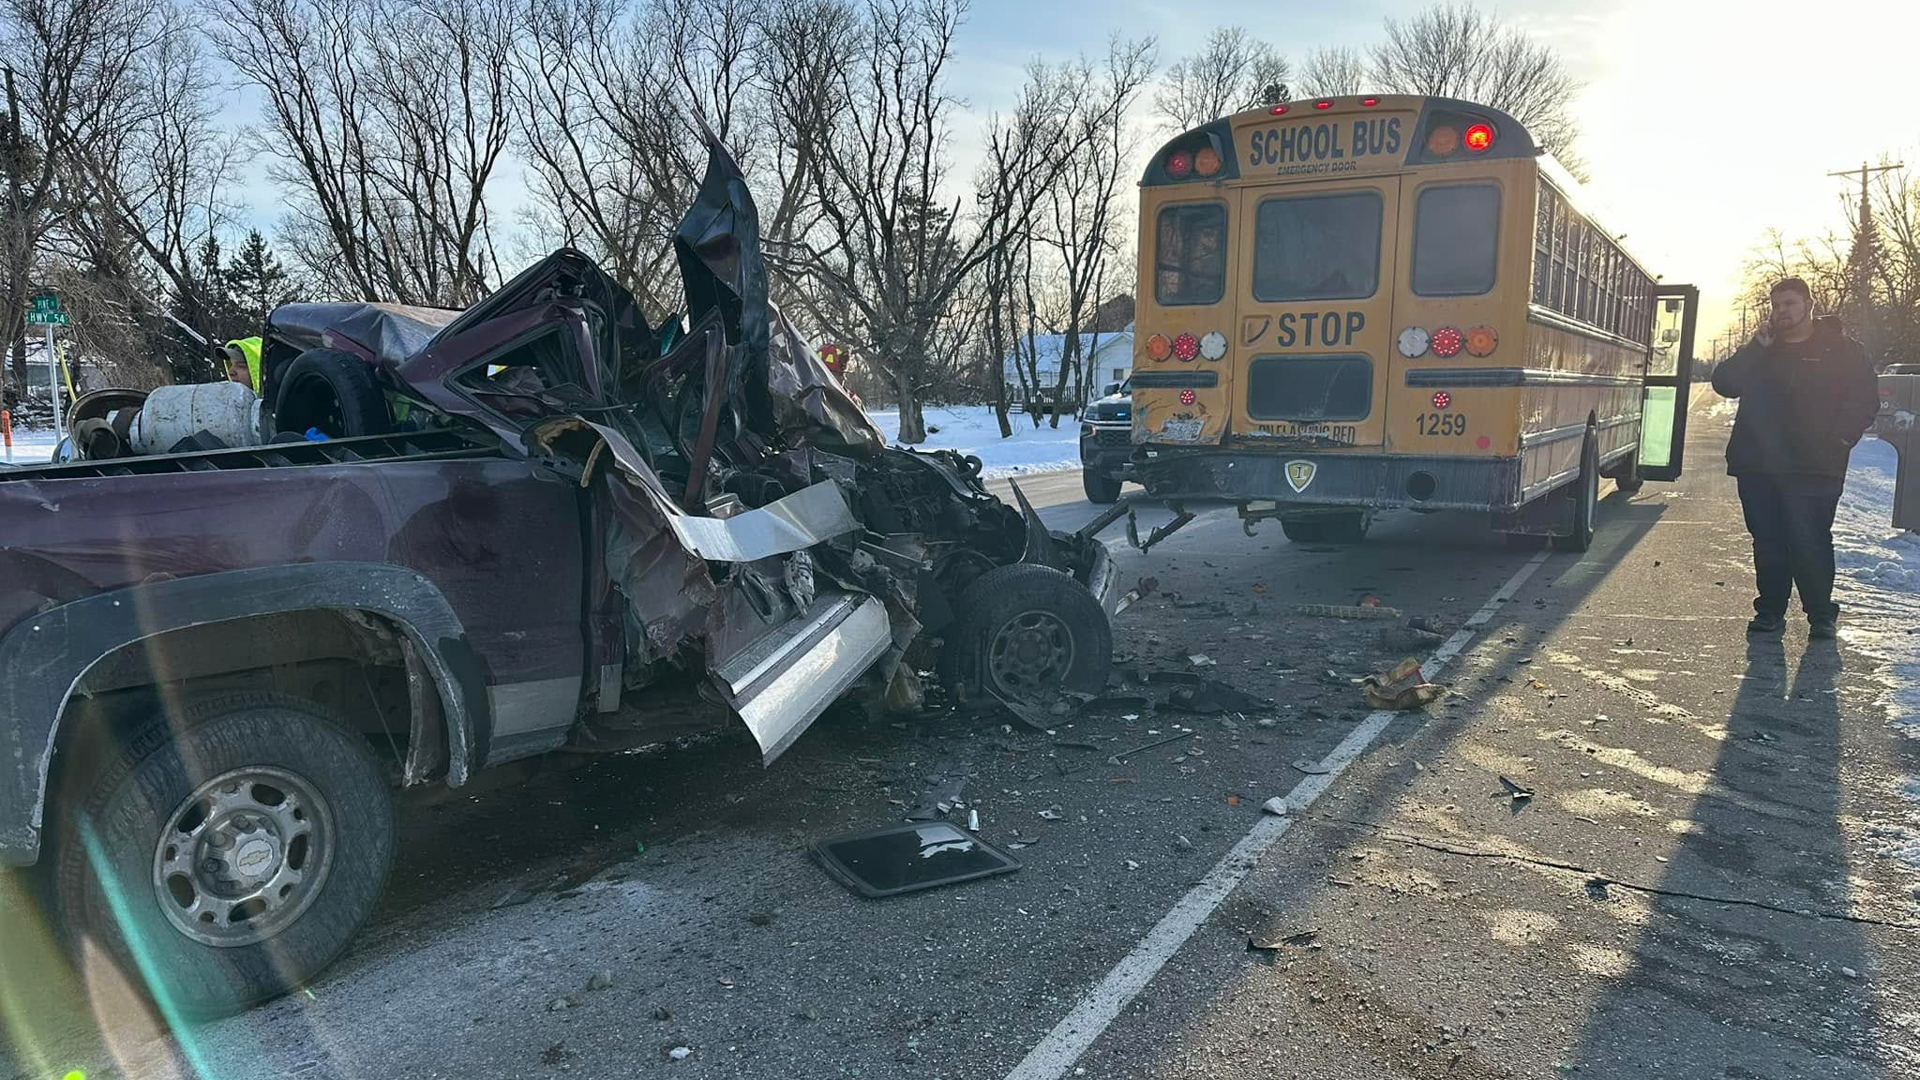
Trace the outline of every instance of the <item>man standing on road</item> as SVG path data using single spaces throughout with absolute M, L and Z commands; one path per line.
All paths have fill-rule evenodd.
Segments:
M 1835 562 L 1831 529 L 1852 449 L 1876 415 L 1878 403 L 1875 373 L 1860 344 L 1844 334 L 1837 317 L 1815 317 L 1807 284 L 1796 276 L 1775 283 L 1770 293 L 1770 318 L 1752 340 L 1719 365 L 1711 378 L 1715 392 L 1741 401 L 1726 453 L 1729 474 L 1736 478 L 1746 524 L 1751 535 L 1758 595 L 1749 634 L 1782 633 L 1790 594 L 1796 582 L 1812 639 L 1834 638 L 1839 610 L 1832 598 Z

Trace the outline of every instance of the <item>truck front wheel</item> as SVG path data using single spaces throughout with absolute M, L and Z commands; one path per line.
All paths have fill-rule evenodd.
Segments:
M 1122 481 L 1083 466 L 1083 490 L 1089 502 L 1098 505 L 1110 505 L 1118 500 L 1122 487 Z
M 1032 564 L 1014 564 L 987 571 L 967 587 L 956 605 L 958 616 L 940 655 L 946 680 L 1030 704 L 1047 704 L 1063 692 L 1098 694 L 1106 688 L 1112 661 L 1111 625 L 1101 604 L 1073 577 L 1056 569 Z
M 114 959 L 123 977 L 166 1007 L 192 1019 L 224 1016 L 303 985 L 338 956 L 378 902 L 395 849 L 391 787 L 362 739 L 314 702 L 251 692 L 202 702 L 178 718 L 159 717 L 113 749 L 76 760 L 62 779 L 64 809 L 54 829 L 53 874 L 55 911 L 76 947 L 91 941 Z

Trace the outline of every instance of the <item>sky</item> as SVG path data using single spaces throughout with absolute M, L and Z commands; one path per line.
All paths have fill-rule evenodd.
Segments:
M 1920 109 L 1913 109 L 1909 53 L 1920 24 L 1920 4 L 1907 0 L 1511 0 L 1480 5 L 1556 48 L 1584 86 L 1575 110 L 1584 132 L 1578 147 L 1593 176 L 1581 202 L 1664 282 L 1696 284 L 1703 292 L 1702 341 L 1740 320 L 1731 303 L 1749 256 L 1771 227 L 1794 239 L 1846 231 L 1845 182 L 1826 174 L 1891 155 L 1920 169 Z M 1283 51 L 1296 65 L 1317 46 L 1365 47 L 1380 38 L 1383 19 L 1416 13 L 1428 0 L 1216 0 L 1205 5 L 1173 0 L 975 0 L 957 39 L 949 89 L 966 104 L 955 116 L 950 151 L 955 177 L 973 176 L 987 118 L 1012 105 L 1030 61 L 1103 56 L 1109 34 L 1156 38 L 1162 68 L 1198 46 L 1215 25 L 1240 25 Z M 517 194 L 526 190 L 518 162 L 508 161 L 495 181 L 494 220 L 512 224 Z M 279 200 L 262 177 L 243 196 L 251 224 L 271 227 Z M 237 94 L 235 114 L 257 113 L 257 95 Z
M 1845 182 L 1825 174 L 1891 155 L 1920 169 L 1920 109 L 1913 108 L 1912 42 L 1920 27 L 1920 6 L 1909 0 L 1511 0 L 1480 5 L 1556 48 L 1584 87 L 1575 111 L 1584 131 L 1579 147 L 1592 172 L 1583 203 L 1665 282 L 1696 284 L 1703 291 L 1702 341 L 1739 319 L 1730 304 L 1750 253 L 1770 227 L 1794 237 L 1846 231 Z M 953 88 L 974 113 L 955 135 L 956 160 L 976 152 L 972 133 L 986 113 L 1010 104 L 1028 59 L 1103 54 L 1108 32 L 1157 38 L 1163 67 L 1199 44 L 1215 25 L 1240 25 L 1285 52 L 1296 66 L 1310 49 L 1326 46 L 1364 47 L 1380 38 L 1383 19 L 1420 11 L 1425 0 L 1302 3 L 1297 0 L 1197 4 L 1148 0 L 976 0 L 957 46 Z

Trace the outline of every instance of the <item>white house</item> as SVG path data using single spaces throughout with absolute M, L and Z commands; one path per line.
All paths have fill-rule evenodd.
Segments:
M 1081 362 L 1086 373 L 1085 381 L 1089 399 L 1100 396 L 1106 384 L 1124 382 L 1130 376 L 1133 356 L 1133 327 L 1131 323 L 1121 331 L 1079 335 Z M 1051 334 L 1031 339 L 1041 395 L 1049 395 L 1058 379 L 1066 342 L 1066 334 Z M 1010 400 L 1019 400 L 1025 376 L 1025 355 L 1003 358 L 1003 376 Z M 1028 341 L 1024 336 L 1021 340 L 1023 355 Z

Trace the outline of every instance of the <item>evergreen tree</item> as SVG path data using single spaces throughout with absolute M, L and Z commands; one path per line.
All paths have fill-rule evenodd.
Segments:
M 225 294 L 232 307 L 232 332 L 222 331 L 229 337 L 255 336 L 264 332 L 267 317 L 274 307 L 295 300 L 291 276 L 274 255 L 261 233 L 255 230 L 249 232 L 240 249 L 228 261 L 225 272 Z

